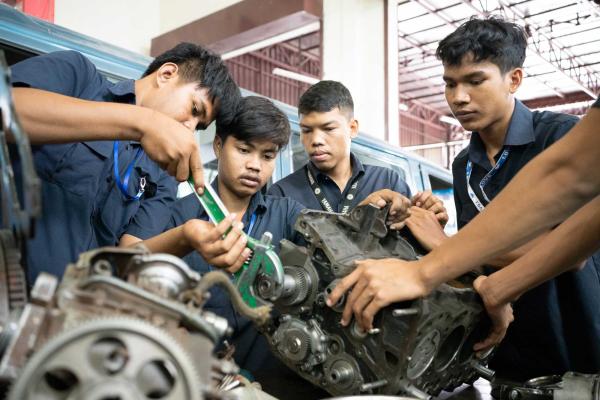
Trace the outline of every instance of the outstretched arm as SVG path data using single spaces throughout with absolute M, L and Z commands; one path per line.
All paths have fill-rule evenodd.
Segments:
M 443 282 L 450 280 L 495 257 L 519 246 L 561 222 L 600 193 L 600 168 L 593 168 L 600 158 L 600 109 L 592 108 L 588 113 L 565 137 L 558 141 L 524 167 L 504 190 L 472 221 L 459 232 L 418 262 L 427 292 Z
M 180 181 L 185 181 L 191 172 L 198 187 L 203 186 L 202 166 L 197 143 L 194 139 L 192 131 L 179 122 L 157 111 L 136 105 L 84 100 L 39 89 L 17 87 L 12 90 L 15 108 L 20 122 L 27 133 L 32 144 L 60 143 L 101 140 L 136 140 L 140 142 L 148 156 Z

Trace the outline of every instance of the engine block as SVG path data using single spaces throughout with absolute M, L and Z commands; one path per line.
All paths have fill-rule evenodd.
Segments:
M 279 315 L 265 332 L 276 355 L 305 379 L 337 396 L 355 394 L 406 394 L 419 398 L 428 398 L 444 389 L 451 390 L 465 382 L 471 382 L 482 374 L 490 377 L 494 373 L 485 367 L 486 360 L 476 359 L 471 347 L 486 333 L 487 328 L 482 303 L 472 288 L 473 274 L 443 285 L 423 299 L 390 305 L 378 313 L 374 321 L 374 329 L 368 333 L 361 331 L 355 321 L 344 327 L 339 323 L 345 299 L 330 309 L 324 302 L 339 280 L 354 270 L 354 261 L 367 258 L 385 258 L 392 257 L 404 260 L 416 260 L 418 256 L 413 246 L 397 232 L 388 230 L 385 223 L 388 209 L 380 210 L 373 206 L 361 206 L 346 215 L 307 210 L 298 218 L 295 228 L 303 235 L 307 243 L 305 247 L 282 240 L 280 254 L 285 270 L 283 292 L 273 303 Z M 273 297 L 269 290 L 272 286 L 265 277 L 258 276 L 256 291 L 264 298 Z
M 230 330 L 225 319 L 201 308 L 208 290 L 214 283 L 228 285 L 241 304 L 241 298 L 224 273 L 213 272 L 202 277 L 190 269 L 182 259 L 166 254 L 151 254 L 145 249 L 102 248 L 82 254 L 78 262 L 69 265 L 60 284 L 55 276 L 42 273 L 37 279 L 31 292 L 31 301 L 13 308 L 0 321 L 0 382 L 10 386 L 9 400 L 23 400 L 43 398 L 64 399 L 70 398 L 103 399 L 108 398 L 215 399 L 258 398 L 254 389 L 244 387 L 240 395 L 227 390 L 238 384 L 238 368 L 231 358 L 218 358 L 213 355 L 214 347 Z M 268 311 L 254 310 L 257 324 L 268 318 Z M 0 259 L 0 267 L 4 267 L 4 260 Z

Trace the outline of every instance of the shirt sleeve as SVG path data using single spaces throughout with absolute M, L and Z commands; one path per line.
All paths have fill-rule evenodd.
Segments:
M 579 118 L 566 114 L 552 113 L 548 112 L 547 115 L 550 117 L 543 118 L 536 128 L 536 131 L 548 132 L 542 145 L 544 150 L 563 137 L 579 122 Z
M 29 87 L 48 91 L 74 97 L 83 97 L 85 90 L 91 85 L 100 83 L 102 78 L 93 64 L 85 57 L 81 54 L 75 51 L 60 51 L 30 58 L 13 65 L 11 68 L 11 82 L 14 87 Z
M 411 195 L 411 191 L 408 185 L 400 176 L 396 171 L 389 169 L 390 179 L 390 189 L 395 192 L 402 194 L 410 199 Z
M 305 208 L 302 204 L 294 200 L 289 199 L 289 204 L 287 218 L 286 234 L 286 238 L 296 244 L 301 245 L 305 245 L 306 243 L 304 240 L 303 236 L 294 229 L 295 224 L 297 219 Z
M 170 223 L 176 195 L 176 184 L 173 178 L 162 171 L 158 181 L 156 194 L 152 197 L 141 201 L 140 206 L 127 228 L 126 233 L 144 240 L 148 239 L 165 231 Z

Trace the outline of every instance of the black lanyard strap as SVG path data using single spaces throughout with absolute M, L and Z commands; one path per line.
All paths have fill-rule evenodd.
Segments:
M 316 180 L 313 176 L 307 164 L 306 167 L 307 177 L 312 190 L 312 191 L 324 210 L 330 212 L 338 212 L 334 210 L 330 203 L 325 196 L 322 189 Z M 363 175 L 358 175 L 354 180 L 349 190 L 342 203 L 342 208 L 341 213 L 346 215 L 349 211 L 358 190 L 358 184 L 360 179 Z

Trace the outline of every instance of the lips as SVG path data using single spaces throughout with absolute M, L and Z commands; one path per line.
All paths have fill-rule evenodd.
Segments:
M 260 180 L 257 176 L 251 175 L 242 175 L 240 178 L 240 182 L 245 186 L 251 187 L 254 188 L 260 185 Z
M 324 161 L 329 157 L 329 153 L 323 152 L 314 152 L 310 154 L 311 159 L 318 162 L 320 161 Z
M 454 113 L 455 117 L 459 120 L 464 120 L 469 119 L 475 116 L 476 115 L 476 111 L 464 110 L 460 111 L 458 111 Z

